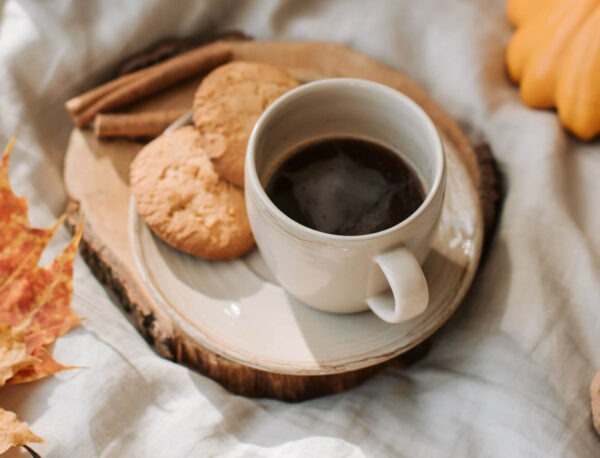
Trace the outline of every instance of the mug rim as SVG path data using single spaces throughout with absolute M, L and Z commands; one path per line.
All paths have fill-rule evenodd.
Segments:
M 387 235 L 409 225 L 418 218 L 432 202 L 442 186 L 445 173 L 445 154 L 441 137 L 433 121 L 416 102 L 401 92 L 389 86 L 369 80 L 356 78 L 337 77 L 318 80 L 303 84 L 282 95 L 263 112 L 253 127 L 247 146 L 245 162 L 246 182 L 244 187 L 253 186 L 254 192 L 249 196 L 258 198 L 260 203 L 290 226 L 313 237 L 317 236 L 327 240 L 336 241 L 363 241 Z M 417 116 L 433 140 L 436 169 L 433 182 L 425 198 L 418 208 L 408 217 L 396 224 L 380 231 L 358 235 L 345 235 L 333 234 L 316 230 L 297 222 L 278 208 L 268 196 L 259 179 L 255 163 L 255 151 L 258 138 L 265 133 L 266 125 L 281 111 L 283 106 L 305 96 L 305 93 L 337 87 L 357 87 L 369 91 L 378 91 L 396 99 L 407 106 Z

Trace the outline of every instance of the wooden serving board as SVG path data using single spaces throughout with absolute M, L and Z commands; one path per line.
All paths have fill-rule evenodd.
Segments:
M 125 140 L 101 141 L 95 138 L 90 130 L 74 129 L 66 152 L 64 176 L 69 197 L 68 222 L 73 227 L 83 214 L 85 223 L 81 252 L 95 275 L 114 292 L 121 306 L 135 326 L 161 356 L 184 364 L 212 378 L 234 393 L 255 397 L 269 397 L 289 401 L 297 401 L 343 391 L 357 385 L 389 363 L 407 364 L 427 351 L 427 342 L 383 363 L 335 374 L 313 375 L 286 374 L 271 372 L 239 363 L 203 346 L 179 328 L 156 302 L 142 279 L 134 261 L 129 233 L 130 190 L 128 186 L 129 164 L 144 144 Z M 354 77 L 374 80 L 398 89 L 408 95 L 425 109 L 447 141 L 451 143 L 479 195 L 488 237 L 496 216 L 499 198 L 498 183 L 491 155 L 486 148 L 473 148 L 456 123 L 415 83 L 401 74 L 360 53 L 336 44 L 317 42 L 286 43 L 241 41 L 232 43 L 235 59 L 267 62 L 285 68 L 300 80 L 305 81 L 327 77 Z M 131 111 L 140 111 L 151 108 L 190 108 L 194 92 L 200 80 L 200 76 L 136 105 Z

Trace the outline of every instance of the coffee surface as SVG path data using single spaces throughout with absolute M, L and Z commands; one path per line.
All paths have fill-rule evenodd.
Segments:
M 362 139 L 340 137 L 322 139 L 302 146 L 290 153 L 269 179 L 265 189 L 268 196 L 281 211 L 300 224 L 319 231 L 339 235 L 361 235 L 378 232 L 393 226 L 407 218 L 421 205 L 425 197 L 424 188 L 414 171 L 400 156 L 384 146 Z

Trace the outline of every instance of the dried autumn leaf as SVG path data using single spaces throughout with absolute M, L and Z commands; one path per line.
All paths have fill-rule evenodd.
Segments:
M 64 221 L 64 217 L 56 222 L 50 229 L 40 229 L 25 227 L 14 224 L 11 226 L 0 221 L 2 225 L 2 230 L 0 233 L 0 286 L 8 282 L 23 269 L 36 266 L 41 256 L 42 252 L 54 234 L 56 230 Z
M 25 339 L 28 349 L 32 350 L 52 342 L 79 324 L 81 320 L 70 306 L 73 293 L 72 278 L 74 261 L 82 234 L 83 226 L 80 223 L 71 242 L 46 270 L 53 279 L 45 297 L 45 301 L 33 316 L 30 323 L 27 327 Z
M 0 286 L 0 323 L 7 323 L 13 325 L 26 321 L 25 336 L 28 350 L 31 352 L 43 345 L 47 345 L 80 323 L 80 319 L 70 306 L 73 291 L 72 282 L 73 265 L 78 246 L 82 233 L 82 225 L 79 225 L 75 235 L 70 243 L 49 267 L 41 268 L 36 267 L 23 269 L 14 277 L 10 283 Z
M 41 438 L 31 432 L 27 424 L 18 420 L 15 414 L 0 408 L 0 454 L 5 453 L 11 446 L 20 446 L 30 442 L 44 442 Z
M 9 162 L 14 144 L 14 138 L 6 148 L 0 164 L 0 234 L 0 323 L 16 326 L 23 325 L 24 337 L 27 351 L 34 359 L 35 363 L 21 370 L 10 378 L 10 383 L 20 383 L 36 380 L 61 370 L 70 368 L 55 361 L 45 347 L 80 323 L 80 319 L 70 306 L 73 291 L 72 282 L 73 264 L 82 232 L 82 225 L 80 224 L 71 242 L 49 267 L 39 268 L 37 264 L 43 250 L 56 230 L 64 222 L 64 216 L 52 227 L 45 230 L 29 228 L 26 200 L 15 196 L 11 188 L 8 174 Z
M 30 382 L 69 368 L 55 361 L 48 350 L 48 345 L 78 324 L 80 320 L 70 306 L 73 291 L 72 280 L 74 260 L 82 233 L 82 223 L 78 228 L 71 242 L 65 249 L 49 266 L 41 268 L 37 265 L 44 249 L 65 217 L 59 219 L 50 229 L 36 229 L 29 226 L 27 200 L 14 195 L 9 180 L 9 163 L 15 141 L 11 139 L 0 161 L 0 387 L 6 383 L 12 384 Z M 25 423 L 19 422 L 13 413 L 0 409 L 0 455 L 12 446 L 20 446 L 32 441 L 41 442 L 40 438 L 33 434 Z
M 0 162 L 0 225 L 1 229 L 0 234 L 0 286 L 7 282 L 24 268 L 36 266 L 43 250 L 57 229 L 64 222 L 64 217 L 60 219 L 49 229 L 38 229 L 29 227 L 28 211 L 26 199 L 14 195 L 9 181 L 9 164 L 15 141 L 14 137 L 6 147 Z
M 26 198 L 16 196 L 12 191 L 9 179 L 9 164 L 15 142 L 14 136 L 9 142 L 4 151 L 0 164 L 0 219 L 4 227 L 15 225 L 19 225 L 23 227 L 29 227 L 28 210 Z
M 27 325 L 32 317 L 41 307 L 44 302 L 47 291 L 51 286 L 52 279 L 48 271 L 35 266 L 34 267 L 20 270 L 16 275 L 11 276 L 11 281 L 6 283 L 0 287 L 0 323 L 5 323 L 14 326 L 27 320 Z
M 6 381 L 12 377 L 22 369 L 35 363 L 37 359 L 29 354 L 25 343 L 23 333 L 16 330 L 11 326 L 4 324 L 0 324 L 0 386 L 4 385 Z
M 7 380 L 7 384 L 11 385 L 32 382 L 44 378 L 57 372 L 74 368 L 74 366 L 66 366 L 59 363 L 54 359 L 45 347 L 40 347 L 35 349 L 32 355 L 35 359 L 33 363 L 21 369 L 17 372 L 11 378 Z

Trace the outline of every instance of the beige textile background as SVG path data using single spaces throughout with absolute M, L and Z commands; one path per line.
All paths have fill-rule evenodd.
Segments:
M 3 146 L 18 127 L 19 136 L 10 172 L 15 190 L 29 199 L 33 225 L 47 227 L 64 211 L 66 200 L 61 166 L 71 125 L 62 106 L 65 100 L 103 80 L 123 57 L 163 37 L 208 34 L 227 29 L 241 29 L 257 38 L 289 40 L 322 39 L 346 44 L 401 70 L 421 84 L 463 127 L 471 139 L 490 141 L 506 181 L 507 193 L 500 225 L 490 251 L 463 306 L 436 337 L 429 356 L 410 369 L 389 368 L 352 392 L 293 405 L 270 400 L 251 400 L 229 394 L 213 381 L 156 356 L 122 315 L 80 259 L 76 262 L 74 308 L 85 320 L 83 325 L 58 341 L 53 354 L 61 362 L 86 368 L 62 373 L 38 383 L 0 390 L 0 405 L 17 413 L 48 441 L 35 447 L 44 457 L 337 456 L 393 456 L 600 457 L 600 441 L 592 431 L 587 387 L 600 362 L 600 142 L 579 143 L 561 129 L 553 112 L 526 109 L 504 75 L 503 52 L 512 31 L 504 17 L 502 0 L 244 1 L 17 1 L 0 2 L 0 142 Z M 45 257 L 50 260 L 68 241 L 68 233 L 63 227 Z

